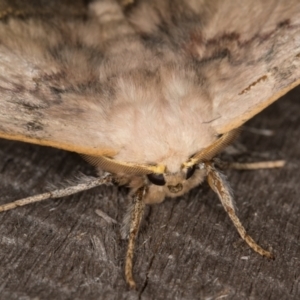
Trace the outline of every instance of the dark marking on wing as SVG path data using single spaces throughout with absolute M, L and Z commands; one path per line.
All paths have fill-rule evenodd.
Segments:
M 33 104 L 34 103 L 21 102 L 16 101 L 14 102 L 17 106 L 18 105 L 29 111 L 29 112 L 38 110 L 42 108 L 41 106 Z
M 280 28 L 284 27 L 288 27 L 292 24 L 291 23 L 289 19 L 285 19 L 287 20 L 284 20 L 278 23 L 277 27 Z
M 61 16 L 69 18 L 78 18 L 85 19 L 87 14 L 87 4 L 92 0 L 72 0 L 74 1 L 66 0 L 60 1 L 56 0 L 48 1 L 43 1 L 29 0 L 27 1 L 3 1 L 0 14 L 0 21 L 6 22 L 11 18 L 23 20 L 26 20 L 30 18 L 45 18 L 43 19 L 56 18 L 57 16 Z
M 297 68 L 293 65 L 292 65 L 287 68 L 283 69 L 274 68 L 274 72 L 278 82 L 284 81 L 283 82 L 292 76 L 293 76 L 295 68 Z
M 260 82 L 265 81 L 267 79 L 267 75 L 265 75 L 261 77 L 254 82 L 252 83 L 246 88 L 237 95 L 241 95 L 248 92 L 248 90 L 249 92 L 251 88 Z
M 26 129 L 29 131 L 42 131 L 44 127 L 43 124 L 38 121 L 31 121 L 27 123 L 26 124 Z

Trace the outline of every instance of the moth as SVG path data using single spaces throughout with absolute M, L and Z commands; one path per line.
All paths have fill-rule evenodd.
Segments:
M 76 185 L 20 200 L 0 206 L 2 211 L 45 199 L 60 197 L 104 184 L 118 183 L 130 187 L 132 201 L 123 231 L 129 237 L 125 265 L 125 278 L 131 289 L 136 287 L 132 269 L 134 248 L 145 205 L 162 202 L 166 197 L 179 197 L 207 179 L 241 236 L 253 250 L 271 259 L 273 254 L 259 246 L 246 232 L 235 212 L 233 197 L 225 176 L 219 169 L 220 163 L 214 158 L 237 137 L 240 128 L 245 122 L 300 83 L 300 2 L 296 0 L 208 0 L 152 0 L 118 1 L 114 0 L 74 1 L 28 1 L 22 3 L 0 0 L 0 134 L 2 138 L 49 146 L 79 153 L 99 171 L 99 177 L 84 180 Z

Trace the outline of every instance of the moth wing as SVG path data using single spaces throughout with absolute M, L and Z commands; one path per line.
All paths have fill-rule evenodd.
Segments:
M 37 16 L 31 11 L 20 18 L 12 13 L 7 15 L 0 23 L 0 137 L 10 139 L 45 145 L 94 156 L 105 155 L 112 156 L 118 151 L 118 147 L 110 137 L 109 131 L 112 126 L 110 119 L 113 110 L 114 88 L 110 81 L 114 74 L 122 69 L 122 58 L 114 54 L 114 49 L 119 49 L 121 44 L 129 48 L 129 44 L 133 47 L 138 41 L 134 35 L 134 31 L 128 24 L 117 2 L 111 1 L 96 1 L 85 8 L 84 14 L 57 15 L 57 11 L 48 11 L 45 18 L 39 12 Z M 124 40 L 128 39 L 130 35 L 130 41 L 124 45 Z M 128 51 L 128 56 L 136 56 Z M 110 63 L 103 64 L 104 59 Z
M 273 102 L 300 83 L 300 2 L 296 0 L 249 0 L 241 2 L 237 0 L 215 1 L 206 0 L 202 1 L 174 1 L 170 4 L 166 1 L 138 1 L 138 5 L 128 11 L 128 18 L 139 33 L 147 40 L 159 41 L 162 46 L 175 52 L 182 53 L 194 64 L 198 65 L 199 75 L 203 78 L 208 95 L 212 102 L 213 118 L 209 121 L 218 133 L 224 133 L 240 126 Z
M 267 1 L 259 3 L 257 10 L 260 6 L 260 14 L 255 15 L 255 8 L 249 11 L 250 19 L 252 24 L 259 23 L 261 28 L 249 34 L 249 28 L 238 36 L 232 29 L 233 38 L 228 45 L 220 49 L 227 55 L 218 62 L 212 62 L 206 67 L 205 71 L 208 77 L 213 79 L 215 85 L 211 87 L 213 91 L 213 105 L 215 118 L 211 123 L 218 133 L 224 133 L 240 126 L 300 83 L 300 1 Z M 237 24 L 234 28 L 242 28 L 244 15 L 240 20 L 241 24 Z

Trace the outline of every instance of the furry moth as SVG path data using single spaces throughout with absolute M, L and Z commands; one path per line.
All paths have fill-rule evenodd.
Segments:
M 261 248 L 246 232 L 235 212 L 231 191 L 225 177 L 219 170 L 215 156 L 236 138 L 241 125 L 297 85 L 300 81 L 300 3 L 296 0 L 259 0 L 251 1 L 161 0 L 116 1 L 112 0 L 76 1 L 70 6 L 67 1 L 28 1 L 20 6 L 16 3 L 10 4 L 0 0 L 0 137 L 54 147 L 79 153 L 99 170 L 99 178 L 83 182 L 75 186 L 23 199 L 0 207 L 2 211 L 33 202 L 64 196 L 102 184 L 119 183 L 131 187 L 132 205 L 124 231 L 128 238 L 128 247 L 125 265 L 125 278 L 130 287 L 136 287 L 132 271 L 134 247 L 145 204 L 160 203 L 167 197 L 178 197 L 207 179 L 241 236 L 254 251 L 269 258 L 274 257 L 271 253 Z

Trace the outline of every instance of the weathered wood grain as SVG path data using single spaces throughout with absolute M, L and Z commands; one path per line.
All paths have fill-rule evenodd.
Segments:
M 253 238 L 266 248 L 275 251 L 276 261 L 269 261 L 253 252 L 240 238 L 217 198 L 205 183 L 185 196 L 148 208 L 138 241 L 134 267 L 134 272 L 139 291 L 128 291 L 124 280 L 123 269 L 126 242 L 121 239 L 120 225 L 126 206 L 126 190 L 115 187 L 102 187 L 67 198 L 39 203 L 0 214 L 0 299 L 202 299 L 299 299 L 300 295 L 300 207 L 299 197 L 300 135 L 299 131 L 300 121 L 299 87 L 249 122 L 248 126 L 274 130 L 274 136 L 267 137 L 245 131 L 239 139 L 249 152 L 236 158 L 252 160 L 287 159 L 287 165 L 282 169 L 250 171 L 233 171 L 227 172 L 236 197 L 236 202 L 241 220 Z M 0 202 L 4 203 L 23 197 L 45 191 L 48 183 L 58 186 L 66 179 L 70 179 L 80 171 L 92 175 L 94 171 L 78 155 L 54 149 L 9 141 L 0 140 Z M 96 208 L 118 221 L 117 225 L 106 221 L 95 213 Z

